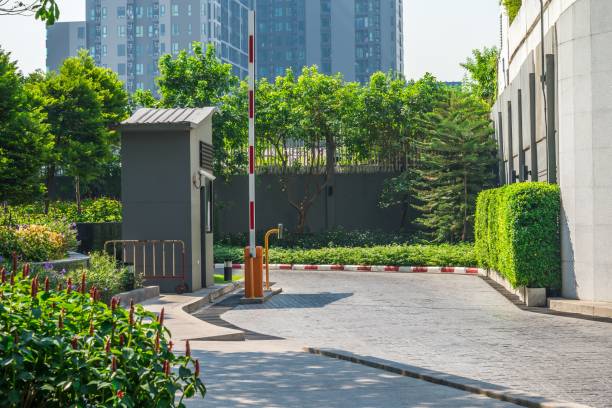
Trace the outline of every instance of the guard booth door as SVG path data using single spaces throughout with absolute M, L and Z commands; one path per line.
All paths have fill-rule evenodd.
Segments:
M 213 180 L 205 175 L 201 175 L 200 202 L 200 217 L 201 221 L 200 225 L 201 245 L 201 260 L 200 262 L 202 287 L 206 287 L 206 268 L 208 263 L 207 260 L 207 247 L 208 243 L 207 234 L 211 234 L 213 230 Z

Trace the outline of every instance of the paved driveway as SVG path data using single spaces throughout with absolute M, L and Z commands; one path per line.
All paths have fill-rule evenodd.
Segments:
M 285 292 L 264 305 L 243 305 L 224 314 L 223 319 L 242 328 L 298 341 L 308 346 L 337 348 L 484 381 L 549 397 L 601 407 L 612 407 L 612 324 L 528 312 L 518 309 L 479 278 L 473 276 L 328 272 L 273 271 L 272 278 Z

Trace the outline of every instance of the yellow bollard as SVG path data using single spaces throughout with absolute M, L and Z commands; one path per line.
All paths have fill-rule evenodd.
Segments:
M 265 245 L 265 255 L 266 277 L 266 290 L 270 290 L 269 271 L 269 239 L 270 235 L 275 233 L 280 240 L 282 238 L 283 228 L 283 224 L 279 224 L 277 228 L 270 229 L 265 235 L 264 241 Z

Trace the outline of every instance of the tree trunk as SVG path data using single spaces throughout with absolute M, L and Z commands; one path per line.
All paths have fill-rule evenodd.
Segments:
M 75 196 L 77 207 L 77 215 L 81 215 L 82 210 L 81 207 L 81 203 L 80 184 L 80 180 L 79 175 L 75 176 Z
M 55 176 L 56 170 L 55 165 L 50 165 L 47 167 L 47 171 L 45 183 L 47 192 L 44 204 L 44 214 L 48 214 L 51 197 L 54 196 L 55 190 Z
M 465 173 L 463 178 L 464 190 L 464 204 L 463 225 L 463 229 L 461 241 L 465 242 L 467 238 L 467 227 L 468 221 L 467 223 L 468 213 L 468 201 L 467 180 L 467 176 Z

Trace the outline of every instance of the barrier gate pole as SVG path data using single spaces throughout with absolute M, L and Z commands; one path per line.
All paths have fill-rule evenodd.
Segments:
M 254 259 L 256 256 L 255 219 L 255 12 L 253 8 L 248 13 L 249 50 L 248 79 L 248 94 L 249 102 L 248 106 L 249 112 L 249 145 L 248 149 L 249 173 L 249 256 L 250 254 L 248 273 L 249 288 L 245 288 L 245 293 L 248 291 L 253 298 L 255 296 L 254 267 Z

